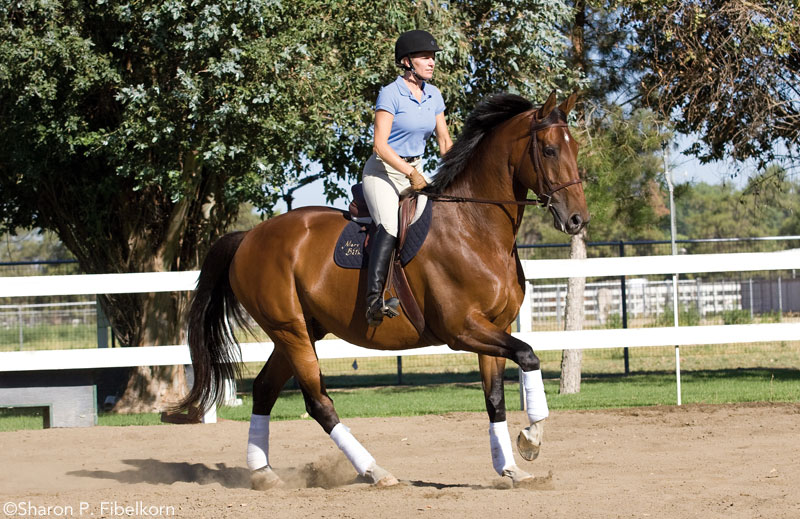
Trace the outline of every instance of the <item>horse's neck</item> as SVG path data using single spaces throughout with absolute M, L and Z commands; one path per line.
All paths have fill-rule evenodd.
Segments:
M 526 193 L 516 189 L 511 173 L 509 157 L 513 148 L 512 142 L 490 139 L 481 145 L 483 153 L 476 153 L 477 159 L 470 163 L 460 177 L 443 193 L 460 197 L 511 202 L 524 197 Z M 510 250 L 513 246 L 519 218 L 518 206 L 510 203 L 505 205 L 471 202 L 461 202 L 453 204 L 457 219 L 462 221 L 462 232 L 468 232 L 480 236 L 484 244 L 490 241 L 498 241 L 497 245 Z

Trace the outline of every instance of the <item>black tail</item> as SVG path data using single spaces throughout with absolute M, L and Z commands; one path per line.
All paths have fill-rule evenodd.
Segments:
M 233 292 L 229 280 L 229 269 L 233 258 L 246 232 L 236 232 L 224 236 L 213 244 L 203 263 L 189 313 L 188 332 L 188 340 L 194 373 L 194 383 L 189 393 L 183 401 L 178 404 L 179 410 L 195 406 L 202 410 L 208 409 L 210 405 L 218 403 L 223 394 L 224 381 L 239 375 L 240 349 L 232 329 L 233 324 L 247 328 L 244 311 Z

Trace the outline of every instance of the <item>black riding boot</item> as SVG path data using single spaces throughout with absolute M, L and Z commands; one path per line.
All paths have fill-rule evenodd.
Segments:
M 386 231 L 383 226 L 379 226 L 373 236 L 367 272 L 367 286 L 366 297 L 367 307 L 366 318 L 369 326 L 378 326 L 382 322 L 385 315 L 391 318 L 399 315 L 398 307 L 399 302 L 395 297 L 384 303 L 383 293 L 393 253 L 397 239 Z

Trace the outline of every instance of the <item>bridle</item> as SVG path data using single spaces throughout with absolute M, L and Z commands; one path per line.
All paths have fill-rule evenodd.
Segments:
M 541 203 L 544 207 L 549 209 L 552 202 L 552 195 L 558 191 L 565 188 L 583 182 L 579 177 L 557 185 L 553 186 L 545 173 L 538 144 L 537 133 L 543 130 L 555 127 L 567 128 L 568 124 L 560 119 L 560 110 L 552 110 L 548 117 L 539 121 L 532 118 L 530 130 L 530 139 L 529 152 L 534 169 L 539 172 L 538 178 L 539 192 L 544 194 L 539 195 L 538 201 L 546 197 L 546 203 Z
M 561 119 L 560 110 L 553 109 L 547 117 L 538 121 L 532 117 L 529 133 L 528 151 L 535 171 L 539 173 L 538 177 L 538 186 L 540 194 L 537 199 L 515 200 L 499 200 L 475 198 L 425 192 L 424 190 L 420 193 L 425 195 L 432 200 L 447 202 L 467 202 L 488 204 L 525 206 L 530 205 L 540 205 L 549 210 L 552 203 L 552 195 L 562 189 L 583 182 L 580 178 L 573 179 L 563 183 L 553 186 L 551 181 L 547 177 L 543 166 L 538 144 L 537 132 L 554 127 L 568 127 L 567 123 Z M 524 154 L 523 154 L 517 167 L 517 171 L 519 171 Z

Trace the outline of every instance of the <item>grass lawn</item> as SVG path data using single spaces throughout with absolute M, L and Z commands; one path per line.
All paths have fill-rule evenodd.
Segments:
M 408 416 L 454 412 L 485 412 L 483 395 L 477 372 L 435 375 L 410 374 L 406 377 L 409 385 L 359 388 L 329 389 L 340 418 L 365 417 Z M 682 400 L 684 404 L 697 403 L 715 404 L 745 402 L 800 402 L 800 369 L 754 368 L 729 370 L 706 370 L 682 372 Z M 545 388 L 551 410 L 616 408 L 673 404 L 677 403 L 675 374 L 668 372 L 641 373 L 627 376 L 619 375 L 584 376 L 580 394 L 559 396 L 557 373 L 545 371 Z M 28 408 L 0 409 L 0 431 L 42 428 L 41 410 Z M 306 419 L 303 398 L 299 391 L 291 389 L 291 381 L 272 411 L 272 420 Z M 101 413 L 98 420 L 99 425 L 119 426 L 160 424 L 160 415 L 155 413 L 128 415 Z M 249 421 L 251 400 L 250 394 L 243 396 L 244 406 L 219 409 L 219 416 L 224 419 Z M 506 408 L 519 410 L 519 387 L 515 380 L 506 380 Z M 251 381 L 242 381 L 241 389 L 249 388 Z M 509 370 L 506 375 L 514 378 L 516 370 Z

